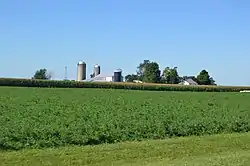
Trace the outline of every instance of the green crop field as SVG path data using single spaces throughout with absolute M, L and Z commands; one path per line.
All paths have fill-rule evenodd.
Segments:
M 12 149 L 33 148 L 54 147 L 72 145 L 84 145 L 148 139 L 159 139 L 177 136 L 199 135 L 220 133 L 241 132 L 249 131 L 250 127 L 250 104 L 249 99 L 250 95 L 246 93 L 227 93 L 205 92 L 201 93 L 197 92 L 158 92 L 123 90 L 101 89 L 91 89 L 29 88 L 7 87 L 0 87 L 0 149 Z

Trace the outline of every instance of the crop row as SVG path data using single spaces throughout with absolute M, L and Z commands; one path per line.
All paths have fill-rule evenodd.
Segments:
M 2 78 L 0 78 L 0 86 L 9 86 L 30 87 L 40 87 L 61 88 L 94 88 L 115 89 L 124 89 L 139 90 L 160 91 L 196 91 L 203 92 L 201 91 L 208 92 L 238 92 L 242 90 L 249 90 L 250 88 L 250 87 L 236 86 L 188 86 L 180 85 L 158 84 L 154 84 L 144 83 L 140 84 L 130 83 L 118 83 L 96 82 L 88 82 L 68 81 L 64 81 L 46 80 L 24 79 Z
M 162 92 L 132 91 L 107 89 L 86 89 L 40 88 L 4 87 L 0 87 L 0 149 L 12 149 L 53 147 L 73 145 L 86 145 L 148 139 L 162 139 L 170 137 L 195 135 L 212 134 L 224 132 L 246 132 L 250 130 L 249 94 L 245 93 L 220 93 L 212 92 L 206 93 L 192 92 L 170 92 L 166 93 Z

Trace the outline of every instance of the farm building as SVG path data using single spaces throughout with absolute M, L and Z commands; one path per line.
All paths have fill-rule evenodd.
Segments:
M 184 85 L 198 85 L 198 83 L 194 81 L 194 80 L 189 78 L 189 79 L 184 80 L 179 84 Z
M 96 76 L 92 78 L 86 80 L 84 81 L 93 82 L 123 82 L 123 76 L 119 76 L 121 77 L 121 79 L 117 81 L 116 79 L 115 81 L 115 77 L 113 73 L 113 75 L 111 74 L 107 75 L 109 74 L 101 74 L 103 73 L 99 74 Z

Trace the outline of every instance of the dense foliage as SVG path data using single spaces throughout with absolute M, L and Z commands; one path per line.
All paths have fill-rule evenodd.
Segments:
M 166 67 L 163 71 L 162 78 L 162 82 L 165 83 L 172 84 L 176 84 L 180 83 L 180 78 L 177 71 L 177 67 L 172 68 Z
M 210 77 L 208 72 L 206 70 L 202 70 L 199 74 L 196 79 L 198 84 L 203 85 L 210 85 L 214 84 L 213 78 Z
M 81 145 L 98 144 L 106 142 L 111 143 L 119 141 L 125 141 L 147 139 L 158 139 L 176 136 L 183 136 L 209 134 L 225 132 L 245 132 L 250 130 L 249 94 L 245 93 L 217 93 L 213 92 L 209 93 L 183 92 L 156 92 L 117 90 L 107 89 L 73 89 L 51 88 L 34 88 L 0 87 L 0 149 L 12 149 L 53 147 L 71 145 Z
M 150 62 L 149 60 L 144 60 L 144 62 L 139 64 L 139 66 L 137 68 L 137 72 L 138 80 L 148 83 L 159 83 L 161 79 L 161 71 L 160 71 L 158 63 L 154 62 Z
M 51 73 L 48 72 L 47 69 L 39 69 L 41 70 L 37 70 L 34 75 L 32 79 L 40 79 L 47 80 L 51 79 L 52 75 L 51 77 Z
M 100 82 L 86 82 L 70 81 L 64 80 L 66 81 L 45 80 L 31 79 L 22 79 L 4 78 L 0 78 L 0 86 L 9 86 L 30 87 L 44 87 L 65 88 L 94 88 L 115 89 L 127 89 L 138 90 L 159 91 L 183 91 L 216 92 L 238 92 L 241 90 L 249 90 L 250 88 L 250 87 L 236 86 L 207 86 L 203 85 L 199 86 L 187 86 L 170 84 L 166 84 L 140 83 L 122 83 Z

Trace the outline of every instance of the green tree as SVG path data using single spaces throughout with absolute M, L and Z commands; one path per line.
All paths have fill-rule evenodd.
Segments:
M 144 73 L 146 69 L 146 65 L 147 65 L 151 62 L 148 60 L 144 60 L 144 62 L 139 64 L 139 66 L 137 68 L 137 73 L 138 79 L 142 81 L 143 79 Z
M 125 81 L 128 82 L 133 82 L 133 80 L 138 80 L 138 76 L 135 74 L 129 74 L 125 76 Z
M 172 68 L 168 67 L 166 67 L 163 71 L 162 77 L 162 81 L 168 84 L 176 84 L 180 83 L 180 79 L 181 80 L 178 74 L 177 67 Z
M 47 69 L 39 69 L 41 70 L 37 70 L 32 78 L 33 79 L 41 79 L 48 80 L 52 78 L 50 77 L 52 77 L 50 73 L 48 73 Z
M 210 84 L 213 85 L 217 85 L 215 80 L 211 77 L 210 78 L 210 82 L 211 80 Z
M 144 82 L 151 83 L 156 83 L 160 82 L 161 78 L 161 70 L 160 72 L 158 63 L 154 62 L 150 62 L 149 60 L 144 60 L 144 62 L 139 64 L 140 65 L 136 68 L 138 69 L 137 72 L 138 79 Z
M 206 70 L 202 70 L 198 75 L 196 79 L 197 79 L 197 83 L 200 85 L 216 85 L 215 82 L 215 81 L 212 77 L 211 78 L 209 74 Z

